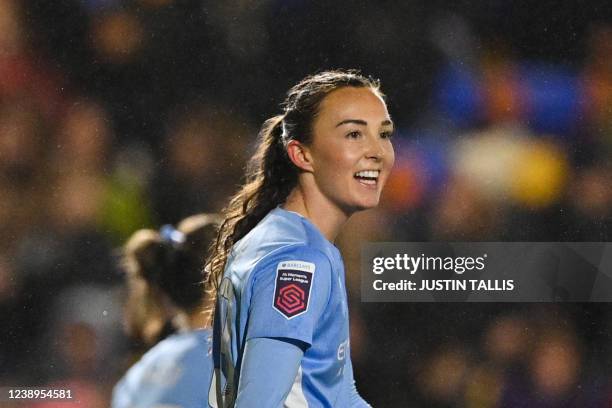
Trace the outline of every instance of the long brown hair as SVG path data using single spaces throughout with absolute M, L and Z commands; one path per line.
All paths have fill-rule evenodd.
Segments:
M 356 70 L 334 70 L 319 73 L 305 78 L 289 90 L 286 99 L 282 105 L 284 112 L 265 121 L 260 131 L 257 150 L 247 166 L 245 182 L 222 212 L 223 221 L 210 251 L 208 267 L 212 284 L 216 287 L 219 283 L 225 267 L 229 253 L 233 245 L 255 227 L 268 212 L 284 202 L 297 183 L 299 170 L 289 159 L 285 148 L 289 141 L 296 140 L 306 145 L 312 142 L 312 126 L 324 98 L 334 90 L 346 87 L 370 88 L 382 96 L 378 81 L 362 75 Z

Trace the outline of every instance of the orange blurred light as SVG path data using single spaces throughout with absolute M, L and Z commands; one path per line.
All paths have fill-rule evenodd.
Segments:
M 136 16 L 127 12 L 121 11 L 105 15 L 95 22 L 92 30 L 93 44 L 98 53 L 110 62 L 119 64 L 129 62 L 142 47 L 144 40 L 144 30 L 141 23 Z

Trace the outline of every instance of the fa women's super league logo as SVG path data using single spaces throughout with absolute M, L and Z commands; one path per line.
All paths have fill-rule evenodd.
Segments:
M 307 311 L 315 265 L 312 263 L 300 261 L 285 261 L 278 264 L 276 275 L 273 307 L 282 314 L 285 318 L 290 319 L 299 315 Z

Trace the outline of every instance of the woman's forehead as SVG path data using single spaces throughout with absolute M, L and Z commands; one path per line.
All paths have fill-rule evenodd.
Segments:
M 363 87 L 359 88 L 355 87 L 346 87 L 334 91 L 327 95 L 322 101 L 319 112 L 319 119 L 326 121 L 340 121 L 348 119 L 375 120 L 381 122 L 390 118 L 384 101 L 376 91 L 370 88 Z

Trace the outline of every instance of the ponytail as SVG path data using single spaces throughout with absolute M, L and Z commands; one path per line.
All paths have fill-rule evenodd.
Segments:
M 224 220 L 219 230 L 216 240 L 211 248 L 210 265 L 211 281 L 216 287 L 223 272 L 231 247 L 246 234 L 270 211 L 284 202 L 297 181 L 297 170 L 288 158 L 283 139 L 283 125 L 284 115 L 278 115 L 267 120 L 260 131 L 258 149 L 247 167 L 246 182 L 223 211 Z

